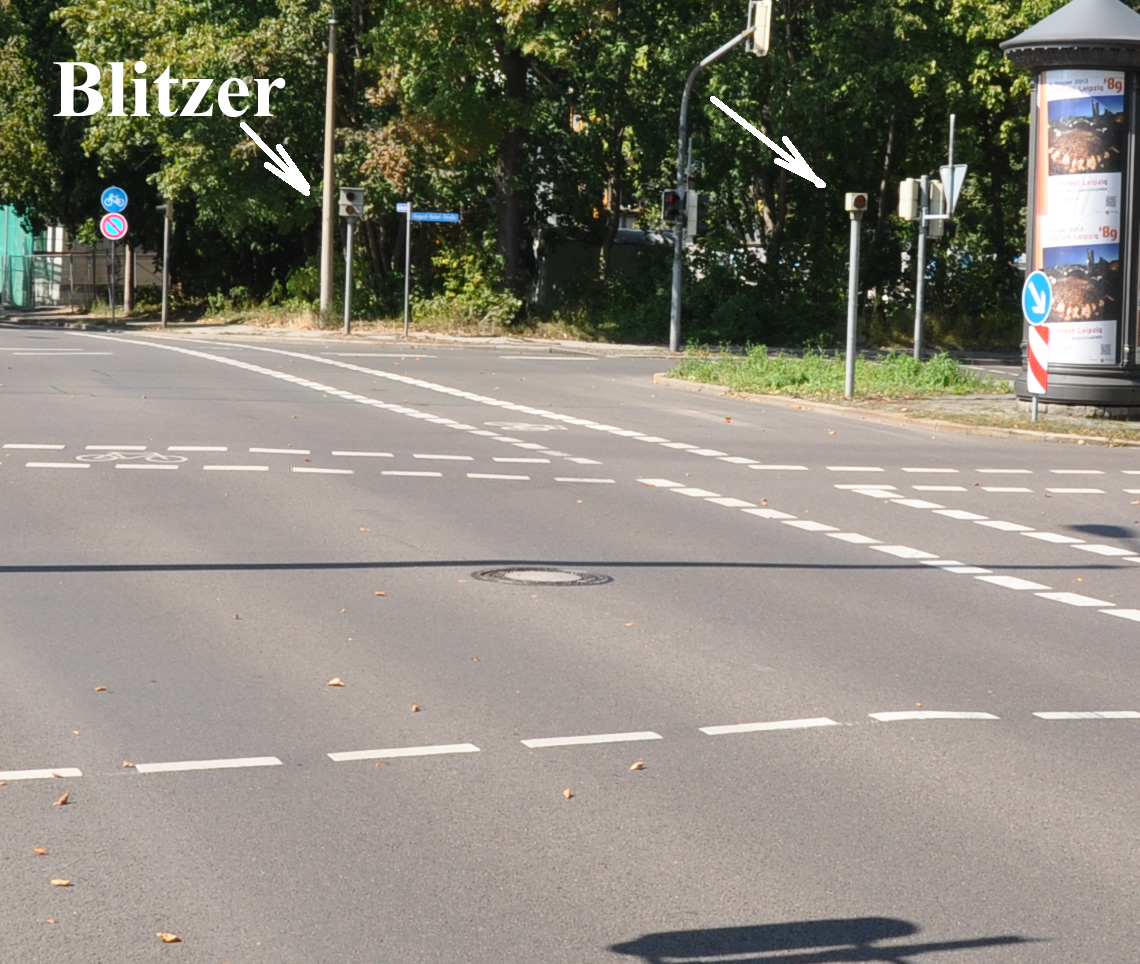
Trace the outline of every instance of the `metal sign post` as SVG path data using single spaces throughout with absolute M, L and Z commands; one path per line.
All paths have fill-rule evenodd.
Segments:
M 405 235 L 405 268 L 404 291 L 404 322 L 403 337 L 408 339 L 410 323 L 410 264 L 411 228 L 413 212 L 413 204 L 410 200 L 403 205 L 403 209 L 406 214 Z
M 850 215 L 850 249 L 845 371 L 845 399 L 852 399 L 854 394 L 856 353 L 857 349 L 857 324 L 859 280 L 859 260 L 861 219 L 869 199 L 867 194 L 859 193 L 848 193 L 846 197 L 846 209 Z
M 166 329 L 168 320 L 169 283 L 169 246 L 173 201 L 168 198 L 164 204 L 156 206 L 156 210 L 164 214 L 162 270 L 162 292 L 161 315 L 161 327 Z
M 344 323 L 344 334 L 350 334 L 353 275 L 353 245 L 354 225 L 357 218 L 351 217 L 347 219 L 347 228 L 345 262 Z

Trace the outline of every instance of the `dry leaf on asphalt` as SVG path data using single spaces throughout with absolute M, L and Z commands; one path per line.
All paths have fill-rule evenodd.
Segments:
M 828 434 L 830 435 L 834 435 L 836 434 L 835 430 L 828 430 Z
M 80 730 L 74 730 L 72 731 L 73 735 L 80 735 Z
M 53 803 L 53 806 L 62 806 L 68 804 L 69 800 L 69 792 L 65 792 L 60 798 Z
M 46 923 L 50 924 L 54 924 L 58 923 L 58 920 L 54 918 L 47 918 Z
M 133 768 L 136 766 L 133 762 L 124 760 L 122 764 L 122 768 Z
M 635 623 L 633 622 L 628 622 L 624 625 L 626 625 L 626 627 L 631 627 L 635 625 Z
M 643 761 L 639 760 L 632 764 L 629 769 L 632 771 L 643 770 L 645 766 Z
M 96 686 L 95 689 L 96 692 L 103 692 L 107 690 L 107 686 Z
M 415 713 L 416 712 L 420 712 L 421 709 L 419 705 L 415 704 L 413 704 L 411 708 L 411 711 Z
M 48 849 L 39 847 L 34 847 L 33 852 L 37 855 L 48 855 Z
M 334 677 L 328 681 L 327 685 L 335 687 L 342 687 L 346 684 L 338 677 Z
M 51 879 L 51 886 L 58 887 L 68 887 L 73 885 L 70 879 L 59 878 Z
M 474 656 L 470 658 L 472 662 L 480 662 L 480 657 L 476 656 Z
M 157 932 L 156 935 L 163 943 L 172 943 L 181 942 L 181 938 L 176 934 L 165 932 Z
M 730 423 L 734 420 L 730 417 L 725 417 L 725 421 L 726 423 Z
M 563 792 L 563 796 L 567 799 L 571 799 L 574 795 L 571 788 L 566 788 Z
M 3 786 L 7 785 L 7 781 L 0 781 L 0 786 Z

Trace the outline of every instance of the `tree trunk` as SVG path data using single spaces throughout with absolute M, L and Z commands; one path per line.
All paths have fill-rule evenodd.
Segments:
M 599 280 L 604 281 L 607 277 L 611 250 L 620 227 L 621 215 L 621 200 L 623 191 L 624 171 L 624 127 L 619 127 L 614 138 L 614 157 L 607 192 L 607 224 L 599 255 Z
M 506 132 L 499 146 L 497 166 L 494 177 L 498 207 L 499 236 L 498 242 L 504 265 L 504 286 L 516 296 L 521 295 L 525 279 L 522 259 L 523 229 L 522 205 L 518 192 L 517 178 L 522 174 L 524 138 L 524 129 L 517 125 Z M 504 95 L 516 102 L 520 112 L 525 96 L 527 71 L 526 60 L 518 48 L 502 50 L 501 64 L 505 79 Z

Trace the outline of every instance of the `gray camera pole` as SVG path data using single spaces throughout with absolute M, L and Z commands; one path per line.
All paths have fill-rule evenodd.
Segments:
M 669 350 L 675 353 L 680 350 L 681 302 L 683 271 L 683 262 L 687 181 L 687 117 L 692 88 L 700 71 L 717 60 L 735 46 L 754 34 L 750 27 L 701 60 L 690 72 L 685 84 L 681 105 L 679 128 L 677 162 L 677 189 L 681 202 L 681 214 L 674 226 L 674 255 L 672 271 Z
M 848 300 L 845 384 L 845 399 L 853 399 L 855 380 L 855 367 L 857 343 L 857 325 L 858 291 L 861 217 L 862 211 L 851 211 L 850 216 L 850 250 Z
M 929 209 L 929 176 L 923 175 L 920 181 L 920 211 L 916 258 L 917 264 L 915 299 L 915 322 L 913 356 L 916 361 L 921 361 L 922 353 L 922 346 L 926 260 L 927 216 Z

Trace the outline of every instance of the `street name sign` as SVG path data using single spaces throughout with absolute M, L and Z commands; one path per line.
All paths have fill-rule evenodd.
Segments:
M 412 221 L 458 223 L 461 215 L 457 212 L 437 212 L 413 211 L 411 217 Z

